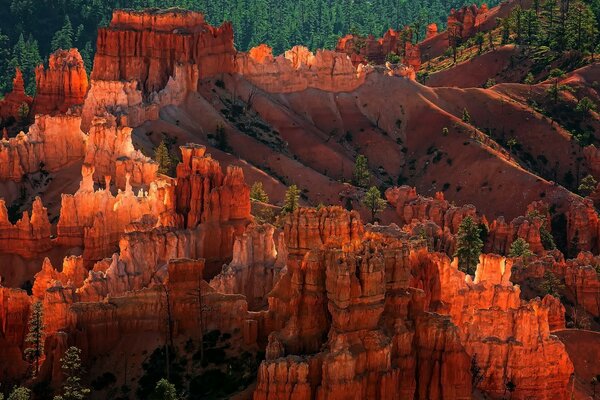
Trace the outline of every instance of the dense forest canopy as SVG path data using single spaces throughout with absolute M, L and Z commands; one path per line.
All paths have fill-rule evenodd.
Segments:
M 390 27 L 396 28 L 411 25 L 422 32 L 428 22 L 436 22 L 443 28 L 450 10 L 474 1 L 470 0 L 421 0 L 417 1 L 401 0 L 0 0 L 3 16 L 0 25 L 0 94 L 10 89 L 14 66 L 19 65 L 24 73 L 28 92 L 32 93 L 35 88 L 33 69 L 56 48 L 78 47 L 89 70 L 93 56 L 97 27 L 108 25 L 114 8 L 179 7 L 203 11 L 211 23 L 219 24 L 223 21 L 232 21 L 235 32 L 236 47 L 242 51 L 261 43 L 266 43 L 272 46 L 277 54 L 297 44 L 302 44 L 312 48 L 333 48 L 339 37 L 350 32 L 381 35 Z M 487 4 L 494 7 L 499 0 L 493 0 Z

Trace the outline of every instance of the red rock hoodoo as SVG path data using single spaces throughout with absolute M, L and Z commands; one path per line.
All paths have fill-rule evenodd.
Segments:
M 55 112 L 64 113 L 72 106 L 84 104 L 83 102 L 88 90 L 88 79 L 84 64 L 80 54 L 77 49 L 71 49 L 69 50 L 59 50 L 50 55 L 48 69 L 41 65 L 36 68 L 36 94 L 33 105 L 33 112 L 36 114 L 50 114 Z
M 25 110 L 30 109 L 33 99 L 25 93 L 24 82 L 21 70 L 18 68 L 15 69 L 15 76 L 13 80 L 12 92 L 6 94 L 2 100 L 0 100 L 0 117 L 4 122 L 10 118 L 20 118 Z M 27 109 L 23 109 L 23 105 L 27 105 Z

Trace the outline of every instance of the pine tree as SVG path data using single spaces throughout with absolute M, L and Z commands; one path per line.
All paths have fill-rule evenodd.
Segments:
M 27 388 L 23 387 L 14 387 L 10 394 L 9 395 L 7 400 L 29 400 L 31 397 L 31 390 Z M 0 393 L 0 399 L 3 399 L 2 395 Z
M 386 209 L 387 203 L 383 198 L 382 200 L 381 194 L 378 188 L 373 185 L 366 193 L 362 200 L 363 206 L 368 209 L 371 214 L 371 223 L 375 222 L 376 215 Z
M 458 266 L 460 270 L 470 275 L 474 275 L 483 246 L 483 242 L 480 235 L 481 233 L 481 229 L 471 216 L 466 216 L 461 223 L 457 235 L 457 247 L 454 256 L 458 258 Z
M 252 186 L 250 192 L 250 199 L 256 201 L 264 203 L 268 203 L 269 202 L 269 198 L 263 187 L 263 186 L 262 182 L 256 181 Z
M 2 33 L 0 29 L 0 94 L 7 93 L 10 89 L 10 84 L 14 70 L 10 65 L 10 56 L 11 52 L 10 47 L 10 40 L 8 36 Z
M 543 246 L 545 250 L 552 250 L 556 249 L 556 247 L 552 233 L 545 228 L 543 225 L 540 229 L 540 234 L 542 245 Z
M 533 254 L 530 249 L 529 243 L 522 238 L 518 238 L 511 244 L 508 256 L 512 258 L 520 257 L 524 257 L 524 258 L 532 256 Z
M 462 121 L 468 124 L 472 123 L 471 122 L 471 118 L 470 114 L 466 108 L 463 108 L 462 117 L 461 116 Z
M 60 396 L 55 396 L 54 400 L 82 400 L 88 397 L 90 390 L 84 386 L 81 381 L 84 373 L 81 363 L 81 349 L 74 346 L 68 348 L 61 360 L 61 368 L 63 373 L 66 378 L 62 388 L 63 394 Z
M 592 100 L 586 96 L 583 97 L 583 98 L 579 100 L 577 105 L 576 107 L 576 111 L 583 115 L 585 120 L 589 115 L 590 111 L 596 111 L 597 107 L 595 103 Z
M 25 339 L 28 346 L 24 351 L 25 357 L 31 365 L 34 376 L 39 372 L 40 360 L 44 353 L 44 339 L 45 335 L 44 331 L 45 327 L 43 321 L 44 318 L 43 313 L 43 307 L 42 302 L 38 301 L 33 304 L 28 326 L 29 331 Z
M 157 382 L 156 386 L 153 393 L 150 397 L 151 400 L 178 400 L 177 392 L 175 386 L 166 379 L 163 378 Z
M 283 213 L 292 213 L 297 209 L 299 205 L 300 191 L 296 185 L 291 185 L 286 192 L 284 200 L 284 204 L 282 210 Z
M 355 161 L 355 164 L 353 170 L 353 176 L 352 183 L 356 186 L 362 188 L 367 188 L 370 182 L 371 176 L 368 165 L 367 157 L 363 155 L 358 155 Z
M 587 176 L 582 179 L 578 188 L 578 191 L 580 195 L 585 197 L 586 196 L 590 195 L 596 188 L 598 184 L 596 180 L 593 176 L 588 174 Z
M 73 39 L 74 35 L 73 30 L 70 19 L 66 14 L 64 23 L 61 29 L 56 32 L 53 37 L 51 44 L 52 51 L 55 51 L 59 49 L 67 50 L 73 48 Z
M 560 291 L 564 290 L 564 286 L 561 281 L 561 280 L 556 277 L 551 271 L 545 271 L 543 279 L 539 286 L 539 290 L 545 295 L 549 294 L 555 297 L 560 298 Z
M 158 163 L 159 167 L 158 171 L 162 174 L 169 174 L 171 170 L 172 161 L 169 152 L 168 148 L 164 140 L 162 140 L 155 150 L 154 160 Z

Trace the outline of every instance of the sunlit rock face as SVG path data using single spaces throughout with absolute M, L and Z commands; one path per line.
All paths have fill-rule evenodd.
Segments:
M 158 92 L 166 86 L 170 76 L 174 75 L 177 64 L 197 64 L 201 79 L 220 73 L 234 72 L 234 53 L 233 32 L 230 22 L 218 27 L 214 27 L 206 23 L 202 14 L 190 11 L 174 10 L 142 12 L 117 10 L 113 14 L 112 21 L 108 27 L 99 29 L 96 54 L 93 71 L 91 76 L 92 80 L 115 81 L 136 81 L 140 83 L 144 93 Z
M 70 107 L 83 104 L 84 99 L 87 93 L 89 85 L 86 69 L 80 54 L 77 49 L 72 49 L 68 50 L 59 50 L 49 56 L 48 70 L 42 64 L 36 68 L 36 94 L 33 106 L 33 110 L 34 114 L 50 114 L 56 112 L 61 113 L 65 113 Z

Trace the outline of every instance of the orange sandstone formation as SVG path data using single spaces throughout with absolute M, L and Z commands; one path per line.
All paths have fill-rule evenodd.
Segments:
M 62 195 L 60 218 L 57 225 L 57 241 L 61 244 L 71 246 L 84 246 L 83 256 L 86 261 L 98 260 L 108 256 L 114 251 L 121 235 L 129 224 L 139 220 L 148 214 L 154 221 L 154 225 L 161 226 L 173 226 L 175 222 L 174 209 L 175 203 L 173 187 L 169 181 L 159 180 L 152 183 L 147 192 L 142 190 L 136 195 L 126 179 L 125 191 L 120 191 L 115 197 L 108 188 L 95 191 L 93 179 L 94 167 L 86 164 L 82 169 L 83 180 L 78 191 L 73 195 Z
M 0 100 L 0 118 L 5 122 L 11 118 L 17 119 L 22 117 L 22 111 L 30 109 L 33 99 L 25 93 L 24 82 L 21 70 L 17 67 L 15 70 L 15 75 L 11 92 L 6 94 L 2 100 Z M 25 109 L 21 108 L 25 105 Z
M 268 92 L 283 93 L 297 92 L 310 88 L 336 92 L 352 91 L 364 83 L 368 70 L 365 66 L 355 67 L 346 54 L 327 50 L 319 50 L 314 54 L 305 47 L 297 46 L 274 58 L 271 48 L 265 45 L 261 45 L 245 53 L 238 53 L 235 60 L 238 73 L 258 87 Z
M 288 269 L 269 296 L 268 324 L 272 330 L 267 347 L 267 359 L 260 367 L 254 399 L 305 398 L 313 393 L 319 398 L 470 398 L 471 383 L 476 382 L 481 390 L 494 396 L 501 396 L 507 379 L 516 384 L 515 398 L 534 396 L 541 399 L 564 398 L 567 394 L 572 365 L 560 341 L 549 334 L 548 318 L 551 301 L 520 303 L 519 289 L 510 283 L 510 269 L 501 257 L 482 257 L 475 279 L 465 276 L 443 255 L 429 253 L 417 243 L 387 235 L 387 231 L 380 229 L 375 233 L 366 233 L 352 228 L 356 217 L 340 209 L 326 208 L 319 211 L 302 209 L 287 217 L 285 233 L 289 252 Z M 481 370 L 481 380 L 472 380 L 471 367 L 475 363 Z M 300 262 L 294 262 L 294 255 L 300 256 Z M 547 366 L 542 372 L 539 365 Z
M 337 51 L 345 53 L 351 58 L 354 64 L 365 63 L 372 62 L 379 65 L 384 63 L 388 55 L 393 54 L 401 56 L 403 63 L 411 67 L 416 71 L 420 68 L 421 62 L 420 48 L 412 44 L 412 33 L 408 30 L 397 31 L 390 29 L 379 39 L 375 39 L 371 34 L 366 38 L 350 34 L 340 39 L 336 47 Z
M 46 208 L 43 206 L 40 198 L 37 196 L 32 206 L 31 217 L 28 211 L 24 212 L 21 219 L 13 225 L 9 220 L 6 206 L 4 200 L 0 198 L 0 253 L 17 254 L 26 258 L 32 258 L 49 250 L 52 246 L 50 241 L 51 227 L 48 217 Z
M 457 10 L 452 9 L 448 17 L 447 22 L 448 30 L 450 39 L 456 38 L 465 39 L 471 37 L 476 33 L 481 21 L 481 16 L 489 11 L 488 10 L 487 5 L 484 4 L 480 7 L 474 4 L 470 6 L 465 6 Z
M 278 244 L 274 241 L 275 228 L 270 225 L 249 225 L 244 234 L 236 238 L 233 247 L 233 258 L 231 263 L 223 266 L 221 273 L 211 280 L 210 284 L 217 292 L 229 294 L 242 294 L 246 296 L 249 309 L 258 310 L 266 306 L 266 298 L 268 294 L 279 279 L 286 262 L 287 254 L 287 249 L 285 248 L 283 234 L 279 235 Z
M 85 163 L 95 166 L 94 181 L 101 182 L 108 176 L 113 177 L 118 188 L 125 189 L 126 177 L 129 176 L 129 183 L 135 186 L 148 185 L 155 180 L 158 170 L 158 164 L 148 157 L 144 156 L 139 150 L 135 150 L 131 139 L 132 128 L 117 126 L 116 119 L 110 115 L 106 115 L 105 118 L 95 118 L 92 123 L 86 147 Z
M 19 182 L 23 179 L 23 175 L 43 170 L 50 172 L 56 171 L 63 167 L 83 158 L 85 147 L 86 136 L 80 129 L 81 118 L 73 115 L 59 115 L 53 116 L 44 115 L 36 117 L 35 123 L 31 125 L 27 134 L 21 133 L 15 137 L 0 142 L 0 180 L 11 180 Z
M 426 39 L 428 39 L 438 34 L 438 29 L 437 24 L 433 23 L 431 23 L 427 26 L 426 31 Z
M 42 64 L 36 68 L 36 94 L 33 105 L 33 113 L 38 114 L 64 113 L 71 107 L 75 105 L 82 105 L 88 90 L 88 79 L 84 64 L 80 54 L 75 48 L 68 50 L 59 50 L 49 56 L 49 68 L 46 70 Z
M 201 79 L 221 73 L 234 72 L 234 56 L 233 31 L 230 23 L 226 23 L 216 29 L 205 22 L 202 14 L 195 12 L 179 10 L 153 11 L 128 11 L 118 10 L 113 13 L 112 21 L 108 27 L 100 29 L 98 33 L 97 48 L 91 80 L 116 81 L 138 81 L 145 94 L 157 92 L 166 86 L 170 76 L 173 76 L 177 65 L 197 65 Z

